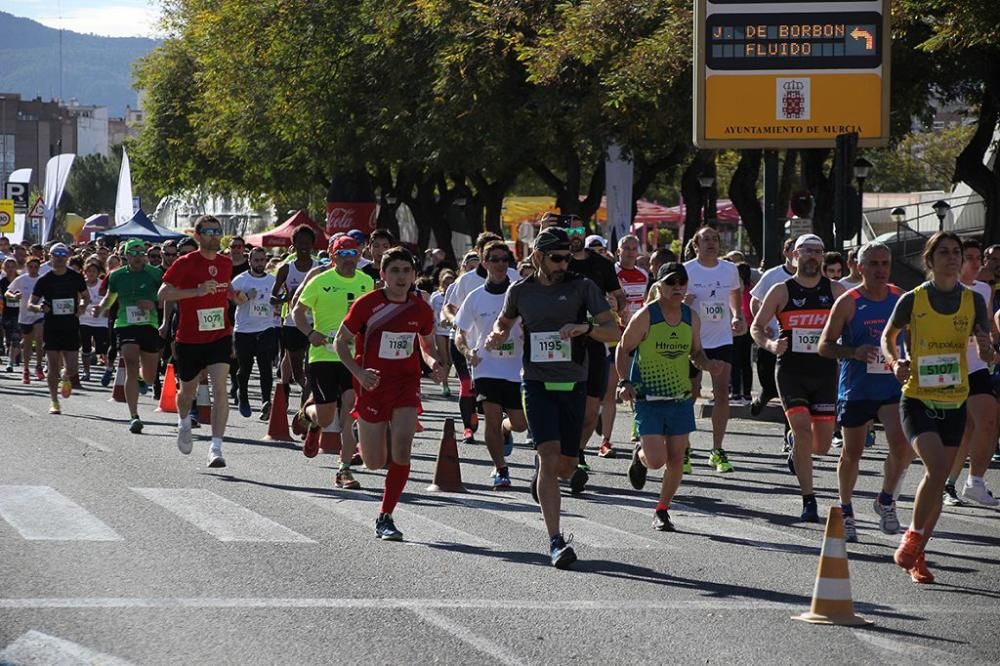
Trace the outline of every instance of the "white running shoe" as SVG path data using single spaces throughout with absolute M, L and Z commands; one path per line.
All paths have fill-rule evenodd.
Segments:
M 187 455 L 191 453 L 193 449 L 193 445 L 192 430 L 190 425 L 183 426 L 179 425 L 177 435 L 177 445 L 179 450 L 182 454 Z
M 213 468 L 219 468 L 226 467 L 226 463 L 222 453 L 221 446 L 212 446 L 210 449 L 208 467 Z
M 854 516 L 843 516 L 843 522 L 845 542 L 850 543 L 857 543 L 858 539 L 856 527 L 856 522 Z
M 994 507 L 1000 505 L 1000 500 L 996 499 L 986 485 L 984 481 L 976 481 L 971 485 L 967 482 L 962 492 L 963 499 L 972 501 L 984 506 Z
M 876 496 L 873 504 L 875 512 L 880 516 L 879 525 L 880 529 L 883 533 L 893 535 L 898 534 L 900 526 L 895 502 L 887 506 L 880 503 Z

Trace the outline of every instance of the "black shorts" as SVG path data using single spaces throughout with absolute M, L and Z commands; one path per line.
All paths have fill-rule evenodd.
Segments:
M 813 418 L 833 420 L 835 418 L 838 384 L 838 375 L 835 371 L 827 375 L 820 373 L 807 373 L 795 368 L 780 365 L 776 368 L 775 377 L 779 395 L 786 413 L 806 409 Z
M 282 347 L 285 351 L 292 352 L 296 352 L 305 351 L 309 346 L 309 341 L 307 336 L 293 326 L 282 326 L 280 335 Z
M 95 353 L 99 355 L 103 355 L 108 351 L 109 335 L 109 331 L 107 326 L 96 326 L 80 325 L 81 347 L 81 351 L 86 354 Z
M 522 383 L 523 402 L 529 429 L 536 449 L 539 444 L 557 440 L 560 445 L 560 451 L 563 456 L 578 458 L 587 396 L 584 382 L 575 383 L 570 391 L 554 390 L 546 387 L 546 382 L 527 380 Z
M 994 392 L 992 377 L 988 369 L 981 369 L 969 374 L 968 378 L 970 391 L 969 393 L 970 397 L 976 395 L 995 395 Z
M 607 388 L 609 369 L 607 361 L 607 349 L 604 343 L 591 340 L 587 344 L 588 362 L 588 376 L 586 384 L 586 395 L 591 398 L 603 399 L 607 392 Z
M 79 351 L 81 346 L 80 327 L 78 323 L 58 323 L 50 322 L 45 325 L 43 329 L 43 347 L 46 352 L 74 352 Z
M 353 389 L 353 377 L 344 364 L 336 361 L 322 361 L 309 364 L 309 371 L 308 376 L 314 402 L 319 405 L 336 403 L 340 402 L 342 394 Z
M 116 335 L 119 349 L 128 344 L 133 344 L 138 345 L 141 352 L 148 353 L 159 353 L 163 345 L 163 341 L 159 334 L 158 329 L 152 326 L 146 325 L 132 325 L 134 326 L 116 327 Z
M 709 360 L 718 360 L 732 365 L 733 351 L 733 345 L 729 344 L 713 348 L 704 348 L 704 352 Z M 689 378 L 693 378 L 697 376 L 700 371 L 691 361 L 689 367 Z
M 515 410 L 519 411 L 523 410 L 521 391 L 521 386 L 519 382 L 495 378 L 475 378 L 474 387 L 479 401 L 497 404 L 507 411 Z
M 252 333 L 235 332 L 234 337 L 234 346 L 238 358 L 248 358 L 261 357 L 273 360 L 278 354 L 279 330 L 276 326 L 263 331 Z
M 232 347 L 232 337 L 228 335 L 209 343 L 187 343 L 175 342 L 174 362 L 178 378 L 183 382 L 190 382 L 195 380 L 202 371 L 213 365 L 230 363 Z
M 938 434 L 944 446 L 956 447 L 960 446 L 966 423 L 966 403 L 955 409 L 937 409 L 930 407 L 923 402 L 919 400 L 903 396 L 900 402 L 900 413 L 903 431 L 908 440 L 912 443 L 919 435 L 930 433 Z
M 40 319 L 32 324 L 23 324 L 19 323 L 18 326 L 21 334 L 26 335 L 30 334 L 35 331 L 36 327 L 43 326 L 43 321 L 44 320 Z

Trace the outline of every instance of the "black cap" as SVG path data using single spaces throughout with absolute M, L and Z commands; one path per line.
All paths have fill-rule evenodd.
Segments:
M 661 266 L 657 274 L 657 280 L 662 281 L 671 277 L 679 277 L 682 282 L 688 282 L 688 275 L 683 264 L 679 262 L 668 262 Z
M 569 238 L 564 229 L 554 227 L 550 227 L 540 232 L 534 241 L 533 248 L 545 252 L 560 251 L 569 249 Z

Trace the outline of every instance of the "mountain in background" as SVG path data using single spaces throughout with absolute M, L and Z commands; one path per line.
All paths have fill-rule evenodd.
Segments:
M 146 38 L 113 38 L 64 31 L 62 39 L 62 100 L 78 99 L 81 105 L 107 106 L 111 116 L 123 116 L 126 105 L 137 107 L 137 93 L 132 87 L 132 67 L 134 62 L 157 47 L 160 41 Z M 25 100 L 40 96 L 44 100 L 59 98 L 59 31 L 31 20 L 0 11 L 0 92 L 19 93 Z

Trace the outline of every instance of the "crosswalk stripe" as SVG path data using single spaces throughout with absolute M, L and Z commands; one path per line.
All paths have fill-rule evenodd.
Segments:
M 481 548 L 500 549 L 501 545 L 426 517 L 399 504 L 393 512 L 393 516 L 404 533 L 406 542 L 414 544 L 425 543 L 458 544 Z M 293 493 L 318 506 L 373 531 L 374 523 L 377 516 L 379 500 L 364 494 L 356 494 L 348 498 L 321 496 L 299 492 Z
M 0 486 L 0 516 L 27 540 L 77 541 L 118 541 L 122 539 L 115 531 L 73 501 L 47 486 Z
M 64 666 L 85 666 L 89 665 L 114 666 L 130 666 L 130 662 L 105 654 L 66 640 L 32 630 L 22 635 L 0 652 L 0 664 L 34 664 L 38 663 L 57 664 Z
M 223 542 L 268 542 L 291 543 L 315 543 L 314 541 L 208 490 L 186 488 L 130 488 L 135 492 Z

